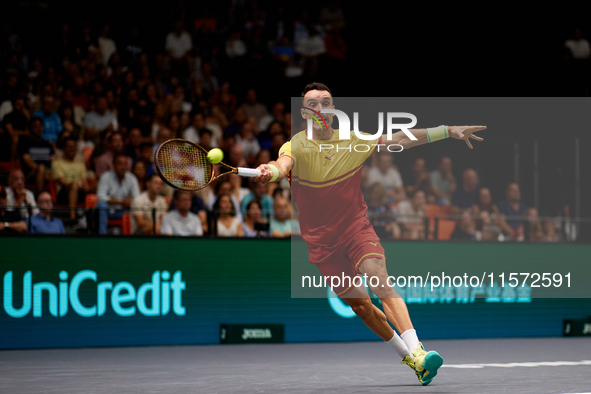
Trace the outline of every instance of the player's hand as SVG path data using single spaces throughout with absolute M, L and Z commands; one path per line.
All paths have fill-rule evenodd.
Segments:
M 256 168 L 262 172 L 259 175 L 253 179 L 256 182 L 268 183 L 271 179 L 273 177 L 273 173 L 272 171 L 267 164 L 262 164 Z
M 486 126 L 450 126 L 448 130 L 451 138 L 459 139 L 464 140 L 469 148 L 474 149 L 469 140 L 469 139 L 473 139 L 479 141 L 483 141 L 483 138 L 473 135 L 474 132 L 480 131 L 486 129 Z

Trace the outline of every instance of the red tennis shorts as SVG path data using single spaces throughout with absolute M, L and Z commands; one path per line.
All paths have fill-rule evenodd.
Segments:
M 309 259 L 312 264 L 315 264 L 323 276 L 328 277 L 336 276 L 342 279 L 344 277 L 344 281 L 341 280 L 340 286 L 336 286 L 332 289 L 339 297 L 344 295 L 352 289 L 354 276 L 360 275 L 359 271 L 359 267 L 364 260 L 371 258 L 384 258 L 384 250 L 380 243 L 380 240 L 370 223 L 364 223 L 352 231 L 348 231 L 349 236 L 344 236 L 343 239 L 336 244 L 331 246 L 317 246 L 308 244 Z M 330 278 L 327 278 L 327 282 L 330 286 Z

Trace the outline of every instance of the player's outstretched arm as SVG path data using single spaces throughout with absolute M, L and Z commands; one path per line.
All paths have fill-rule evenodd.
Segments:
M 275 181 L 279 182 L 285 177 L 287 176 L 289 172 L 292 168 L 293 164 L 292 158 L 288 156 L 283 156 L 274 161 L 272 161 L 267 164 L 262 164 L 256 168 L 262 172 L 256 177 L 254 179 L 255 182 L 261 182 L 266 183 L 270 182 L 274 175 L 272 170 L 270 166 L 275 166 L 278 171 L 278 177 Z
M 449 137 L 457 139 L 464 140 L 469 148 L 473 150 L 473 147 L 469 140 L 473 139 L 477 141 L 483 141 L 483 138 L 477 136 L 472 133 L 486 129 L 486 126 L 445 126 L 445 131 L 441 129 L 443 134 L 441 134 L 442 138 L 438 138 L 440 128 L 444 126 L 439 126 L 438 128 L 428 129 L 409 129 L 410 133 L 414 135 L 418 140 L 412 140 L 402 131 L 394 133 L 391 140 L 387 140 L 387 136 L 385 133 L 382 139 L 383 143 L 393 143 L 402 145 L 404 149 L 407 149 L 424 144 Z

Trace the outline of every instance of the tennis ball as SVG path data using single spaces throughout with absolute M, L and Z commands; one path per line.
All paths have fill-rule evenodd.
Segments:
M 213 148 L 215 149 L 210 150 L 207 155 L 207 159 L 213 164 L 215 164 L 220 163 L 223 159 L 223 152 L 222 150 L 218 148 Z

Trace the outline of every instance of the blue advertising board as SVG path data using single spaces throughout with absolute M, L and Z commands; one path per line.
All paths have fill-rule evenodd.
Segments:
M 286 342 L 358 341 L 379 339 L 337 298 L 290 298 L 290 241 L 266 239 L 126 238 L 48 237 L 2 237 L 0 241 L 2 253 L 0 268 L 2 302 L 0 309 L 0 349 L 109 346 L 209 344 L 220 343 L 220 324 L 284 324 Z M 486 295 L 472 299 L 465 297 L 418 298 L 409 294 L 407 301 L 413 322 L 422 339 L 548 336 L 562 336 L 562 321 L 566 318 L 581 318 L 591 314 L 591 299 L 539 299 L 499 298 L 490 303 Z M 449 244 L 398 242 L 384 244 L 387 254 L 417 248 L 441 256 L 441 248 L 449 248 Z M 523 244 L 529 254 L 546 253 L 553 245 L 544 245 L 545 251 L 536 252 L 536 246 Z M 576 252 L 589 255 L 591 246 L 577 246 Z M 495 244 L 481 244 L 482 253 L 490 253 Z M 465 244 L 455 244 L 459 254 Z

